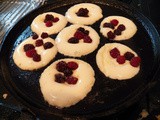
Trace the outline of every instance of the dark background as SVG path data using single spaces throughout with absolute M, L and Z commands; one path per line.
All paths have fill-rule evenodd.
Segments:
M 154 120 L 158 119 L 155 117 L 160 114 L 160 76 L 155 83 L 154 87 L 151 88 L 147 95 L 146 95 L 139 101 L 130 107 L 125 111 L 123 111 L 120 113 L 108 117 L 104 117 L 105 119 L 110 120 L 136 120 L 140 118 L 140 113 L 145 109 L 149 114 L 147 117 L 142 119 L 143 120 Z M 0 120 L 33 120 L 38 119 L 34 114 L 29 111 L 23 110 L 21 110 L 21 104 L 18 103 L 7 91 L 4 87 L 2 82 L 0 79 Z M 133 6 L 146 16 L 155 26 L 158 32 L 160 33 L 160 0 L 118 0 L 124 2 Z M 1 96 L 5 93 L 9 94 L 8 95 L 7 99 L 3 99 L 3 96 Z M 9 103 L 12 101 L 13 104 L 15 101 L 15 105 L 14 106 L 8 105 L 6 104 Z M 47 4 L 53 2 L 53 0 L 49 0 L 44 4 Z M 46 118 L 43 119 L 46 120 Z

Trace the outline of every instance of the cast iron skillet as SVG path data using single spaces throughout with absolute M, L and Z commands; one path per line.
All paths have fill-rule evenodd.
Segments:
M 64 0 L 53 4 L 49 4 L 39 8 L 31 12 L 24 17 L 19 21 L 15 25 L 6 35 L 2 43 L 0 54 L 0 66 L 2 74 L 2 79 L 5 84 L 7 88 L 16 99 L 32 110 L 36 115 L 48 116 L 53 117 L 55 116 L 71 118 L 75 117 L 82 118 L 89 118 L 101 116 L 106 116 L 117 112 L 129 106 L 139 99 L 143 95 L 145 94 L 148 89 L 148 87 L 156 78 L 156 73 L 158 72 L 159 64 L 159 56 L 160 51 L 159 47 L 160 45 L 158 33 L 148 19 L 141 14 L 136 10 L 131 7 L 119 2 L 114 1 L 96 0 L 92 1 L 90 0 L 84 1 L 94 3 L 98 5 L 102 8 L 104 17 L 100 20 L 91 26 L 99 33 L 101 42 L 98 48 L 92 53 L 83 57 L 77 58 L 88 62 L 92 66 L 95 71 L 96 75 L 95 74 L 96 81 L 92 90 L 84 99 L 75 105 L 68 108 L 60 109 L 50 106 L 44 100 L 40 90 L 39 81 L 40 76 L 43 71 L 47 66 L 43 68 L 36 71 L 24 71 L 20 69 L 14 64 L 12 56 L 15 47 L 25 39 L 29 37 L 32 33 L 30 26 L 31 23 L 34 18 L 41 13 L 49 11 L 53 11 L 64 15 L 68 8 L 77 3 L 85 2 L 82 0 Z M 99 70 L 97 66 L 95 61 L 95 57 L 97 52 L 104 44 L 114 42 L 107 39 L 102 36 L 99 31 L 99 25 L 103 18 L 110 15 L 120 15 L 128 18 L 132 20 L 137 25 L 138 29 L 137 33 L 129 40 L 120 42 L 121 43 L 126 45 L 133 49 L 142 59 L 141 67 L 140 71 L 136 76 L 129 80 L 123 81 L 113 80 L 104 76 Z M 52 62 L 58 59 L 67 57 L 62 55 L 58 53 L 56 57 Z M 56 36 L 55 34 L 50 37 L 55 38 Z

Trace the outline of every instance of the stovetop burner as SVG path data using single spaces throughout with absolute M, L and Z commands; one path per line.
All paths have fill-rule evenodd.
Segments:
M 154 83 L 155 85 L 142 100 L 139 101 L 126 110 L 121 113 L 107 117 L 103 117 L 104 119 L 113 120 L 156 120 L 159 116 L 159 120 L 160 120 L 160 79 L 159 79 Z M 6 104 L 4 103 L 12 101 L 12 103 L 17 103 L 17 101 L 13 98 L 10 95 L 4 87 L 2 82 L 1 80 L 0 82 L 0 93 L 2 94 L 0 97 L 0 120 L 15 120 L 19 119 L 28 120 L 32 120 L 39 119 L 33 113 L 28 110 L 21 110 L 20 108 L 21 104 L 17 104 L 14 106 L 9 106 Z M 118 0 L 124 2 L 133 6 L 137 9 L 138 9 L 147 17 L 148 17 L 155 26 L 158 32 L 160 33 L 160 19 L 159 4 L 159 0 Z M 49 0 L 45 2 L 48 3 L 52 2 L 53 1 Z M 9 95 L 7 97 L 7 99 L 4 99 L 5 95 Z

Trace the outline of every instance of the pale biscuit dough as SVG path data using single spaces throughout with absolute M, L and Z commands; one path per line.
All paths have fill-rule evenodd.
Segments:
M 44 13 L 39 15 L 35 18 L 31 24 L 31 30 L 36 33 L 39 34 L 41 34 L 43 32 L 47 32 L 49 35 L 58 33 L 58 32 L 64 28 L 67 24 L 67 20 L 63 15 L 53 12 L 46 12 L 48 13 Z M 48 14 L 50 14 L 54 16 L 54 17 L 58 17 L 59 19 L 59 21 L 52 24 L 54 25 L 50 27 L 46 27 L 45 23 L 44 22 L 45 16 Z
M 81 60 L 75 59 L 71 59 L 67 58 L 69 59 L 61 59 L 53 63 L 47 68 L 44 71 L 41 75 L 40 80 L 40 87 L 44 98 L 49 104 L 59 108 L 69 107 L 76 104 L 77 103 L 81 100 L 85 98 L 87 94 L 91 91 L 92 87 L 94 84 L 95 80 L 94 75 L 95 77 L 95 74 L 91 66 L 87 63 Z M 66 83 L 59 83 L 55 82 L 55 77 L 54 77 L 56 73 L 60 73 L 56 70 L 56 64 L 61 61 L 65 61 L 68 62 L 73 61 L 77 63 L 78 63 L 78 68 L 73 72 L 73 76 L 77 77 L 78 79 L 77 83 L 73 85 Z
M 122 30 L 122 34 L 118 36 L 117 36 L 113 39 L 118 41 L 123 40 L 127 40 L 134 36 L 134 35 L 137 31 L 137 28 L 135 24 L 130 19 L 120 16 L 111 16 L 104 18 L 105 19 L 101 22 L 100 27 L 100 32 L 101 32 L 103 36 L 107 37 L 107 34 L 110 30 L 111 31 L 113 32 L 114 30 L 110 28 L 106 27 L 103 27 L 103 24 L 107 22 L 109 23 L 111 20 L 115 19 L 119 21 L 119 23 L 115 28 L 115 29 L 117 28 L 119 24 L 123 24 L 126 28 L 123 32 Z
M 82 4 L 77 4 L 68 9 L 69 10 L 65 13 L 67 14 L 65 15 L 68 21 L 74 24 L 90 25 L 91 25 L 103 17 L 102 13 L 102 9 L 98 6 L 94 4 L 88 3 L 80 3 Z M 76 15 L 76 12 L 81 8 L 87 8 L 89 11 L 89 17 L 80 17 Z
M 125 80 L 129 79 L 133 77 L 139 72 L 140 68 L 140 66 L 136 67 L 131 66 L 128 60 L 126 60 L 124 64 L 120 64 L 115 60 L 117 59 L 113 59 L 110 55 L 110 50 L 111 50 L 116 47 L 120 52 L 121 55 L 124 55 L 125 52 L 130 52 L 134 54 L 136 56 L 138 55 L 132 50 L 128 47 L 124 45 L 117 43 L 107 43 L 109 44 L 105 44 L 103 47 L 102 46 L 99 50 L 96 56 L 96 62 L 100 70 L 100 71 L 104 73 L 106 77 L 109 77 L 113 79 L 124 80 Z
M 88 54 L 94 51 L 98 46 L 100 38 L 97 32 L 92 28 L 88 26 L 78 25 L 71 25 L 71 26 L 64 28 L 57 36 L 55 40 L 56 40 L 57 48 L 58 48 L 58 52 L 67 56 L 78 57 L 80 57 Z M 81 42 L 84 40 L 79 40 L 82 41 L 77 44 L 74 44 L 68 43 L 68 41 L 72 36 L 73 38 L 74 34 L 79 27 L 83 27 L 85 29 L 89 31 L 89 36 L 91 37 L 92 41 L 92 43 L 87 43 Z
M 37 40 L 33 40 L 32 37 L 30 37 L 28 38 L 21 43 L 21 44 L 17 46 L 13 54 L 13 59 L 16 65 L 23 70 L 35 70 L 45 66 L 46 65 L 56 56 L 57 52 L 57 48 L 53 39 L 48 37 L 43 40 L 44 43 L 49 42 L 51 42 L 54 46 L 52 48 L 44 50 L 43 45 L 39 47 L 36 47 L 35 49 L 40 56 L 41 54 L 41 61 L 37 62 L 33 61 L 32 58 L 27 57 L 24 51 L 24 49 L 23 49 L 25 44 L 33 44 L 35 47 L 35 41 Z

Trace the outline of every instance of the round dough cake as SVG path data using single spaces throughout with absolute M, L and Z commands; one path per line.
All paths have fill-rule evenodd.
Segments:
M 44 46 L 42 45 L 38 47 L 35 47 L 36 41 L 37 40 L 33 40 L 32 37 L 30 37 L 28 38 L 21 43 L 21 44 L 17 46 L 13 54 L 13 59 L 16 65 L 23 70 L 35 70 L 45 66 L 46 65 L 56 56 L 57 52 L 57 46 L 56 48 L 54 40 L 48 37 L 49 38 L 41 39 L 39 36 L 39 38 L 40 42 L 42 40 L 43 42 L 43 44 L 48 43 L 52 43 L 53 45 L 53 47 L 48 49 L 44 49 Z M 27 56 L 25 51 L 24 50 L 24 45 L 26 45 L 27 44 L 32 44 L 35 48 L 35 49 L 40 56 L 41 56 L 41 60 L 39 61 L 38 62 L 33 60 L 33 58 Z
M 48 13 L 44 13 L 39 15 L 35 18 L 31 24 L 31 30 L 36 33 L 39 34 L 41 34 L 43 32 L 47 32 L 49 35 L 58 33 L 58 32 L 64 28 L 67 24 L 67 20 L 63 15 L 53 12 L 46 12 Z M 48 27 L 47 28 L 45 21 L 44 23 L 46 15 L 52 15 L 53 17 L 57 19 L 57 18 L 59 19 L 54 22 L 53 22 L 49 24 L 54 24 L 52 25 Z M 47 18 L 49 19 L 51 18 Z M 50 21 L 52 20 L 48 20 Z
M 80 3 L 82 4 L 77 4 L 68 9 L 68 12 L 67 10 L 65 17 L 66 15 L 67 20 L 71 23 L 75 24 L 90 25 L 91 25 L 103 17 L 102 13 L 102 9 L 98 6 L 94 4 L 88 3 Z M 81 8 L 86 9 L 87 7 L 88 13 L 87 15 L 88 17 L 79 16 L 76 14 Z M 82 12 L 84 11 L 80 12 L 83 14 Z
M 100 38 L 97 32 L 92 28 L 88 26 L 78 25 L 71 25 L 71 26 L 64 28 L 57 36 L 55 40 L 56 40 L 56 44 L 58 49 L 58 52 L 67 56 L 78 57 L 80 57 L 88 54 L 94 51 L 98 46 Z M 78 28 L 80 28 L 81 27 L 85 29 L 85 30 L 89 31 L 89 35 L 92 40 L 92 42 L 90 43 L 86 43 L 82 41 L 84 40 L 79 40 L 80 42 L 76 44 L 72 44 L 68 42 L 69 39 L 73 37 Z
M 104 36 L 108 38 L 109 38 L 107 34 L 111 31 L 113 34 L 115 30 L 117 30 L 120 25 L 124 26 L 122 25 L 124 25 L 125 28 L 124 29 L 122 28 L 124 30 L 120 30 L 120 33 L 119 32 L 119 30 L 117 34 L 120 34 L 121 35 L 115 35 L 115 37 L 111 39 L 119 41 L 122 40 L 127 40 L 134 36 L 134 35 L 137 31 L 137 28 L 135 24 L 130 19 L 120 16 L 110 16 L 108 17 L 107 17 L 101 22 L 100 27 L 100 31 L 102 34 Z M 106 25 L 103 24 L 108 23 L 109 23 L 109 24 L 105 26 L 109 26 L 107 27 L 103 27 Z M 110 23 L 111 23 L 115 24 L 115 26 L 113 25 L 110 26 Z M 116 21 L 117 19 L 118 23 L 114 21 Z
M 95 77 L 94 79 L 95 74 L 91 66 L 87 63 L 81 60 L 73 59 L 69 59 L 69 58 L 67 59 L 61 59 L 53 63 L 48 67 L 47 67 L 41 75 L 40 80 L 40 87 L 44 98 L 49 104 L 58 108 L 70 107 L 70 106 L 74 105 L 84 98 L 90 92 L 95 81 Z M 56 82 L 55 79 L 55 74 L 59 73 L 56 68 L 56 64 L 60 62 L 60 61 L 71 62 L 75 62 L 78 64 L 78 68 L 77 69 L 73 71 L 73 76 L 74 76 L 78 78 L 78 80 L 76 84 L 60 83 Z
M 96 62 L 100 70 L 100 71 L 104 73 L 106 77 L 109 77 L 113 79 L 124 80 L 125 80 L 129 79 L 133 77 L 139 72 L 140 68 L 140 66 L 136 67 L 134 67 L 130 65 L 130 61 L 126 60 L 124 64 L 120 64 L 115 60 L 117 59 L 112 58 L 110 54 L 110 51 L 115 48 L 116 48 L 120 51 L 120 55 L 124 55 L 127 52 L 131 52 L 136 58 L 137 54 L 135 52 L 128 47 L 124 45 L 117 43 L 107 43 L 109 44 L 105 44 L 103 47 L 102 46 L 99 50 L 96 56 Z

